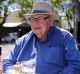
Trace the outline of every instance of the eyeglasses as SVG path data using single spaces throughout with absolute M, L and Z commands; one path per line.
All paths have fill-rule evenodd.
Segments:
M 44 18 L 38 17 L 40 18 L 35 18 L 33 17 L 29 18 L 29 21 L 36 22 L 43 22 L 52 16 L 48 16 Z

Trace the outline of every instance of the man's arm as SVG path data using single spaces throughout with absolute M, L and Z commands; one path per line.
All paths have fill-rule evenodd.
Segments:
M 21 46 L 20 42 L 16 41 L 16 42 L 13 47 L 8 56 L 4 59 L 3 64 L 3 72 L 4 72 L 8 69 L 10 69 L 15 63 L 16 65 L 18 54 L 19 56 L 19 52 L 21 51 Z M 7 50 L 6 49 L 6 51 L 7 51 Z
M 69 35 L 69 34 L 67 35 L 66 35 L 64 43 L 65 49 L 65 60 L 67 63 L 67 65 L 62 72 L 59 73 L 61 74 L 80 74 L 80 54 L 79 50 L 77 46 L 77 44 L 74 38 L 72 38 L 74 37 Z

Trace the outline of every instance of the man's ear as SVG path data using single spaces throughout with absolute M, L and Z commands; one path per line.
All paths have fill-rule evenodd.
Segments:
M 53 26 L 55 19 L 56 18 L 52 15 L 50 19 L 51 21 L 50 26 Z
M 56 16 L 54 15 L 53 14 L 51 18 L 52 20 L 52 21 L 56 20 Z

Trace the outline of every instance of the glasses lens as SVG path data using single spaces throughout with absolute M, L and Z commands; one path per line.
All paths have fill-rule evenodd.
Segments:
M 48 19 L 49 17 L 50 19 L 50 16 L 46 16 L 48 17 L 42 18 L 38 17 L 40 18 L 35 18 L 31 17 L 27 19 L 30 21 L 33 21 L 42 22 Z
M 45 20 L 51 17 L 52 16 L 48 16 L 43 19 Z

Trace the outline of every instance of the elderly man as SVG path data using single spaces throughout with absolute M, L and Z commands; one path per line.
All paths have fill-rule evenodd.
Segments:
M 31 31 L 20 38 L 16 41 L 14 46 L 7 58 L 6 57 L 3 63 L 3 71 L 5 72 L 9 70 L 15 68 L 13 67 L 16 63 L 17 62 L 21 63 L 25 61 L 26 63 L 29 62 L 31 62 L 27 64 L 30 65 L 32 64 L 30 63 L 34 61 L 35 73 L 40 74 L 80 74 L 79 69 L 80 71 L 80 54 L 75 40 L 71 33 L 70 33 L 67 31 L 63 29 L 61 29 L 57 27 L 53 26 L 53 22 L 57 19 L 57 15 L 56 17 L 55 13 L 52 13 L 51 6 L 50 4 L 44 1 L 36 1 L 33 8 L 31 16 L 29 19 L 31 22 L 31 30 L 33 31 Z M 32 72 L 31 74 L 33 74 Z

